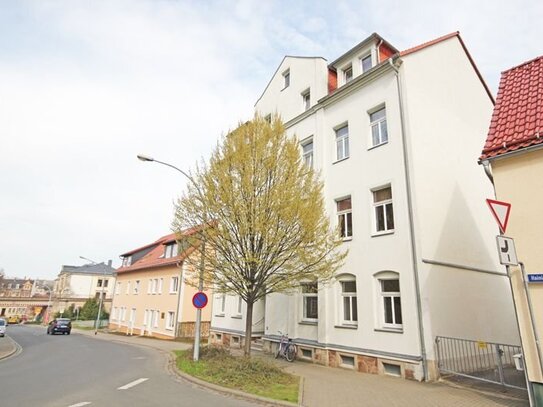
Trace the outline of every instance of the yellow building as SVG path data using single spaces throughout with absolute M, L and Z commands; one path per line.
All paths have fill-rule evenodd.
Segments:
M 543 202 L 543 57 L 539 57 L 503 72 L 487 139 L 480 160 L 490 178 L 493 182 L 497 199 L 512 204 L 506 235 L 514 239 L 518 261 L 524 265 L 524 274 L 521 267 L 510 267 L 509 269 L 524 353 L 526 370 L 533 389 L 533 400 L 536 406 L 543 406 L 543 356 L 540 341 L 543 337 L 543 252 L 542 248 L 543 214 L 541 210 Z
M 118 268 L 109 327 L 128 334 L 152 336 L 167 339 L 173 339 L 177 337 L 194 337 L 196 310 L 192 303 L 192 297 L 198 290 L 187 283 L 185 276 L 189 274 L 191 265 L 186 260 L 193 250 L 192 246 L 179 249 L 175 233 L 163 237 L 152 243 L 125 253 L 121 257 L 123 261 L 122 266 Z M 211 315 L 211 303 L 202 310 L 201 337 L 208 337 Z M 211 301 L 210 293 L 206 294 Z

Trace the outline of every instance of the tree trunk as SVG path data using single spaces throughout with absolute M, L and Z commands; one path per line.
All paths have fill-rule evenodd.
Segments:
M 246 318 L 245 339 L 244 350 L 244 355 L 250 358 L 251 350 L 252 325 L 253 307 L 254 303 L 248 301 L 246 305 L 247 305 Z

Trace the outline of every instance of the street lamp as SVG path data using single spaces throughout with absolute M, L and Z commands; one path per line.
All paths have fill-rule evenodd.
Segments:
M 193 358 L 194 362 L 199 360 L 200 337 L 201 333 L 201 327 L 202 309 L 198 307 L 196 312 L 195 333 L 194 349 Z M 176 170 L 188 179 L 196 188 L 198 191 L 198 187 L 193 178 L 185 172 L 177 167 L 171 164 L 157 160 L 153 158 L 142 154 L 138 154 L 137 158 L 142 161 L 147 162 L 155 162 L 167 166 Z M 204 263 L 205 241 L 202 241 L 202 250 L 200 258 L 200 264 L 198 288 L 199 292 L 203 291 L 203 281 Z M 175 335 L 177 335 L 177 328 L 179 309 L 180 295 L 181 291 L 179 286 L 178 291 L 178 304 L 176 312 L 176 331 Z M 179 284 L 181 284 L 182 272 L 181 273 Z
M 104 295 L 105 281 L 106 272 L 107 270 L 104 263 L 103 274 L 103 276 L 100 295 L 98 312 L 97 315 L 95 326 L 95 330 L 94 334 L 97 335 L 98 327 L 99 326 L 102 307 Z M 86 258 L 82 256 L 79 256 L 81 259 L 89 261 L 94 265 L 98 265 L 98 263 L 90 259 Z

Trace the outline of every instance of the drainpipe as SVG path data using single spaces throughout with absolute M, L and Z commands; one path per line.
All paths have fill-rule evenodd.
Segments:
M 417 251 L 415 237 L 415 232 L 413 210 L 413 202 L 411 190 L 411 184 L 409 168 L 409 158 L 407 150 L 407 146 L 405 124 L 405 117 L 401 84 L 400 79 L 399 70 L 395 63 L 398 59 L 398 54 L 388 60 L 395 73 L 398 94 L 402 139 L 402 144 L 405 180 L 407 199 L 408 213 L 410 234 L 412 261 L 415 284 L 415 288 L 417 308 L 417 315 L 419 332 L 420 348 L 423 366 L 423 380 L 426 381 L 428 377 L 427 355 L 425 343 L 422 309 L 420 282 L 417 258 Z
M 494 182 L 493 175 L 490 168 L 490 164 L 488 160 L 483 160 L 485 161 L 481 161 L 481 163 L 483 166 L 485 173 L 489 179 L 493 186 L 494 184 Z

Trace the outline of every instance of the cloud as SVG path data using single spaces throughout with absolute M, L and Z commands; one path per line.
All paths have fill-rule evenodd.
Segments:
M 183 190 L 186 180 L 167 168 L 135 160 L 138 153 L 146 153 L 188 170 L 201 157 L 207 157 L 220 135 L 252 115 L 252 107 L 284 55 L 314 55 L 333 60 L 375 31 L 401 50 L 458 29 L 492 89 L 496 89 L 500 71 L 541 54 L 543 8 L 539 2 L 521 0 L 516 3 L 487 1 L 410 2 L 380 0 L 301 2 L 244 0 L 233 2 L 123 0 L 108 2 L 35 1 L 0 3 L 0 175 L 0 264 L 8 275 L 56 276 L 62 264 L 79 263 L 79 254 L 99 261 L 114 258 L 124 251 L 145 244 L 169 232 L 173 201 Z

